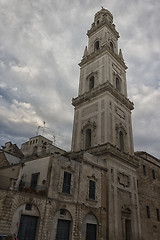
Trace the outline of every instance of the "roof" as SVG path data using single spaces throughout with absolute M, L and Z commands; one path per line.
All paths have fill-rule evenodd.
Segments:
M 21 160 L 21 159 L 17 157 L 6 152 L 3 152 L 5 156 L 7 161 L 8 161 L 9 164 L 15 164 L 20 162 Z

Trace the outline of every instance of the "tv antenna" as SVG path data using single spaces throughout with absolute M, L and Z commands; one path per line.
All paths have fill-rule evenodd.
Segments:
M 39 135 L 39 130 L 42 129 L 42 135 L 43 137 L 45 133 L 45 129 L 50 129 L 46 127 L 46 123 L 47 122 L 43 121 L 43 126 L 38 126 L 37 128 L 36 135 Z

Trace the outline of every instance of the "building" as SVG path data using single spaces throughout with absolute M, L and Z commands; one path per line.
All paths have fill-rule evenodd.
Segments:
M 134 152 L 131 115 L 133 104 L 128 98 L 126 84 L 126 65 L 123 58 L 122 51 L 118 49 L 118 42 L 119 34 L 114 27 L 112 14 L 107 10 L 103 8 L 95 14 L 94 21 L 87 33 L 88 37 L 88 45 L 85 49 L 83 57 L 80 63 L 80 75 L 78 96 L 71 101 L 75 110 L 71 152 L 67 153 L 53 145 L 51 141 L 41 136 L 35 136 L 21 146 L 19 157 L 21 156 L 19 161 L 6 164 L 6 151 L 11 153 L 12 143 L 3 148 L 0 157 L 0 176 L 3 181 L 0 185 L 0 233 L 16 233 L 19 240 L 43 240 L 132 240 L 160 240 L 160 219 L 159 210 L 160 206 L 159 169 L 160 165 L 159 160 L 145 152 Z

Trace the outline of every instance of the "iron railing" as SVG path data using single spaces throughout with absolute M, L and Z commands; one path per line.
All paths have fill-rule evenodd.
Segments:
M 47 192 L 47 187 L 45 186 L 39 185 L 31 186 L 31 183 L 23 181 L 24 180 L 19 181 L 16 179 L 15 179 L 8 177 L 0 175 L 0 189 L 9 190 L 14 190 L 20 192 L 24 192 L 32 194 L 37 194 L 42 196 L 46 196 Z

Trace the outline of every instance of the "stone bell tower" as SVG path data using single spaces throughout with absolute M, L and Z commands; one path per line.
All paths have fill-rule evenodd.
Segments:
M 137 183 L 137 174 L 136 170 L 138 166 L 138 160 L 134 154 L 131 117 L 131 110 L 133 110 L 133 103 L 127 98 L 126 75 L 126 66 L 122 55 L 122 51 L 118 49 L 118 43 L 119 33 L 117 32 L 113 23 L 113 15 L 107 10 L 103 8 L 96 13 L 91 28 L 87 33 L 88 39 L 88 45 L 85 49 L 83 57 L 80 63 L 80 76 L 78 97 L 73 99 L 72 103 L 75 108 L 72 142 L 72 151 L 79 151 L 83 150 L 88 152 L 93 156 L 97 156 L 100 162 L 104 165 L 107 170 L 101 172 L 101 177 L 106 179 L 101 186 L 101 201 L 103 198 L 103 208 L 106 212 L 107 221 L 105 227 L 107 234 L 107 239 L 122 240 L 141 240 L 141 235 Z M 93 160 L 93 168 L 95 167 Z
M 131 116 L 131 111 L 133 108 L 133 103 L 127 98 L 126 77 L 126 71 L 127 67 L 124 61 L 121 50 L 118 50 L 118 43 L 119 33 L 117 32 L 113 23 L 113 15 L 107 10 L 103 8 L 98 12 L 96 13 L 91 28 L 87 33 L 88 39 L 88 45 L 85 49 L 83 57 L 79 65 L 80 67 L 80 76 L 78 97 L 73 99 L 72 103 L 75 108 L 72 144 L 72 151 L 78 151 L 92 148 L 93 147 L 109 143 L 117 147 L 122 151 L 133 155 L 134 151 L 133 146 Z

